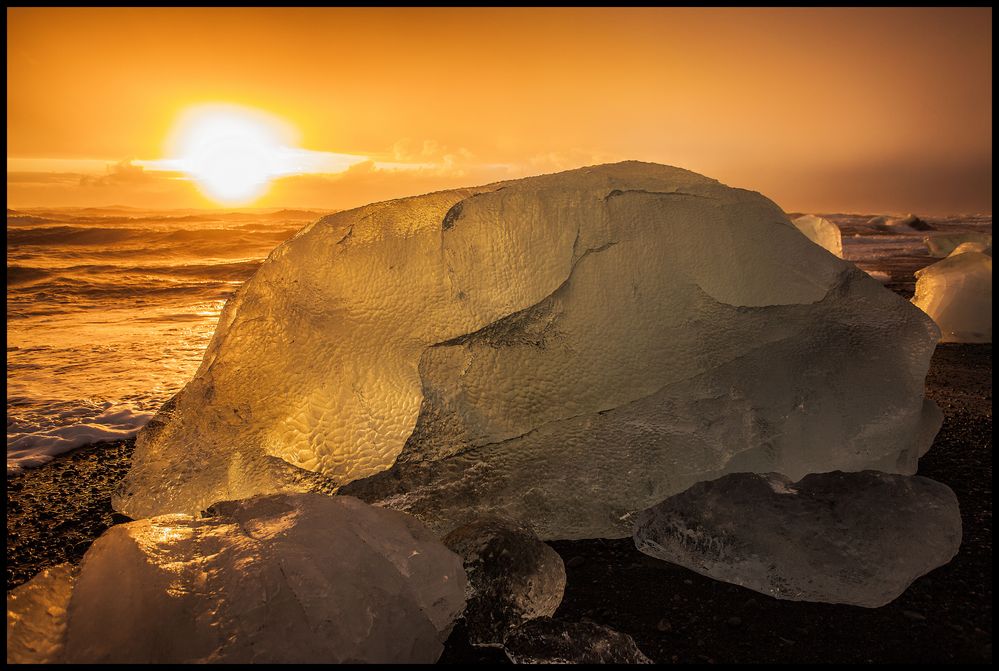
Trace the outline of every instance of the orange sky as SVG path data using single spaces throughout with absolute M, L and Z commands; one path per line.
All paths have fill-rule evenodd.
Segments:
M 357 156 L 347 172 L 282 177 L 253 206 L 340 208 L 443 188 L 482 183 L 614 160 L 639 159 L 677 165 L 769 196 L 788 211 L 957 213 L 991 211 L 992 132 L 991 9 L 137 9 L 8 9 L 7 72 L 8 206 L 121 205 L 177 208 L 214 206 L 189 180 L 147 164 L 167 157 L 165 143 L 179 113 L 193 104 L 224 103 L 256 108 L 286 121 L 298 131 L 297 148 Z

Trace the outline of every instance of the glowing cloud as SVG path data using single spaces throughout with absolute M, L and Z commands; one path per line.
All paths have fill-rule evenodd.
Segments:
M 294 146 L 298 134 L 291 125 L 278 118 L 258 110 L 232 105 L 215 104 L 190 107 L 179 118 L 167 141 L 167 159 L 155 161 L 137 161 L 139 165 L 155 170 L 176 171 L 188 175 L 205 195 L 219 203 L 234 205 L 249 203 L 263 195 L 274 178 L 295 174 L 343 172 L 353 165 L 365 161 L 367 157 L 305 150 Z

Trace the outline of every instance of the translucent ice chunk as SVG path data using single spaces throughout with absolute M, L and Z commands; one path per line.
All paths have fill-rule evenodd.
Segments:
M 453 621 L 462 611 L 466 586 L 461 561 L 412 518 L 394 511 L 375 508 L 348 497 L 302 494 L 269 496 L 218 504 L 209 518 L 197 520 L 185 515 L 166 515 L 112 527 L 93 544 L 85 556 L 69 602 L 64 627 L 51 629 L 46 645 L 61 652 L 47 660 L 77 663 L 336 663 L 340 662 L 429 663 L 437 660 Z M 39 622 L 38 608 L 25 608 L 22 617 Z
M 809 475 L 796 483 L 778 474 L 736 473 L 691 487 L 636 516 L 635 543 L 642 552 L 686 567 L 714 579 L 740 585 L 780 599 L 844 603 L 877 608 L 895 599 L 918 577 L 952 560 L 961 543 L 962 527 L 956 496 L 947 486 L 926 478 L 867 471 L 855 473 L 834 472 Z
M 955 252 L 946 258 L 916 272 L 916 287 L 912 302 L 930 316 L 941 329 L 941 342 L 992 343 L 992 260 L 990 246 L 987 254 L 982 251 Z
M 803 215 L 792 220 L 793 225 L 812 241 L 838 257 L 843 258 L 843 249 L 840 229 L 834 223 L 815 215 Z
M 911 473 L 939 425 L 939 412 L 923 398 L 923 381 L 938 334 L 927 316 L 870 277 L 807 241 L 770 200 L 681 169 L 631 161 L 375 204 L 323 218 L 277 249 L 228 304 L 197 375 L 139 436 L 132 467 L 113 505 L 133 518 L 167 512 L 197 513 L 213 501 L 283 491 L 342 491 L 412 512 L 442 534 L 477 517 L 495 515 L 527 524 L 543 539 L 630 535 L 628 515 L 706 478 L 737 470 L 781 471 L 798 477 L 812 471 L 881 468 Z
M 68 564 L 62 564 L 44 570 L 29 581 L 8 593 L 7 600 L 7 664 L 41 664 L 57 662 L 61 658 L 64 642 L 67 609 L 75 580 L 77 570 Z

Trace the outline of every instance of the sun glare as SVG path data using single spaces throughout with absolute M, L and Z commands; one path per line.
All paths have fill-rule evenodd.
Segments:
M 169 151 L 175 167 L 190 176 L 206 196 L 222 204 L 237 205 L 250 203 L 264 194 L 273 178 L 289 172 L 288 161 L 289 149 L 294 133 L 289 125 L 272 116 L 251 109 L 228 105 L 205 105 L 189 109 L 180 118 L 169 141 Z

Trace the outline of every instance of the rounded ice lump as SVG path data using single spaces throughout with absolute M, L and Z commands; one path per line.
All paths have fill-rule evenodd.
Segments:
M 711 482 L 702 482 L 637 515 L 634 537 L 637 548 L 648 555 L 687 567 L 708 577 L 742 586 L 780 599 L 853 604 L 870 608 L 883 606 L 901 595 L 916 578 L 948 562 L 957 554 L 962 538 L 962 523 L 956 496 L 948 486 L 921 476 L 906 476 L 868 471 L 853 473 L 838 472 L 810 474 L 796 483 L 779 474 L 733 473 Z
M 879 469 L 910 474 L 940 425 L 939 410 L 923 397 L 923 382 L 938 334 L 929 317 L 851 265 L 806 240 L 776 204 L 757 193 L 729 187 L 686 170 L 654 164 L 628 162 L 378 203 L 324 217 L 276 249 L 226 307 L 200 369 L 193 379 L 138 437 L 133 466 L 113 505 L 133 518 L 168 512 L 197 513 L 213 501 L 276 492 L 311 490 L 344 492 L 414 513 L 440 534 L 487 514 L 526 523 L 542 538 L 623 537 L 631 533 L 630 515 L 698 482 L 735 471 L 780 471 L 796 478 L 813 471 Z
M 216 504 L 204 520 L 176 513 L 114 526 L 93 543 L 77 571 L 62 566 L 48 571 L 8 594 L 8 662 L 65 663 L 432 663 L 438 659 L 453 622 L 464 608 L 466 584 L 462 561 L 409 515 L 370 506 L 349 497 L 296 494 L 267 496 Z
M 916 282 L 912 303 L 928 314 L 941 330 L 941 342 L 992 343 L 992 265 L 991 246 L 981 242 L 964 242 L 953 250 L 946 258 L 915 272 Z
M 537 539 L 529 529 L 495 518 L 483 518 L 454 530 L 443 539 L 444 544 L 462 557 L 469 585 L 468 601 L 463 616 L 469 640 L 474 645 L 500 645 L 507 631 L 529 620 L 553 615 L 561 603 L 566 583 L 566 574 L 562 559 L 549 545 Z

